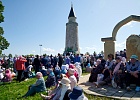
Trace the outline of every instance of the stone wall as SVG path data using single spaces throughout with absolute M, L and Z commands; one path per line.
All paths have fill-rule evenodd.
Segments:
M 127 60 L 129 60 L 132 54 L 133 55 L 134 54 L 138 56 L 138 57 L 140 61 L 140 36 L 138 35 L 132 34 L 134 35 L 130 35 L 127 39 L 126 41 L 126 45 L 127 53 L 126 51 L 127 56 Z

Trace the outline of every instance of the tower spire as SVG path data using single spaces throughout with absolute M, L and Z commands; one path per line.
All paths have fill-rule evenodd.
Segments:
M 71 8 L 68 18 L 71 17 L 76 17 L 73 9 L 73 5 L 71 1 Z
M 73 9 L 73 3 L 71 1 L 71 6 Z

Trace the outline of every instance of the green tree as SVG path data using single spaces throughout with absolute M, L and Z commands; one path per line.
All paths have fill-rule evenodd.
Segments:
M 9 47 L 10 43 L 8 43 L 8 42 L 5 38 L 4 36 L 3 38 L 4 31 L 2 27 L 0 27 L 0 55 L 2 52 L 2 50 L 7 49 Z M 4 15 L 3 17 L 4 6 L 2 5 L 2 1 L 0 1 L 0 23 L 3 22 L 4 22 Z

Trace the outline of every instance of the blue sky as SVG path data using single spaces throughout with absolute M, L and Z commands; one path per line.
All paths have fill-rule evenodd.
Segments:
M 13 55 L 18 54 L 18 55 L 25 54 L 40 54 L 40 49 L 39 44 L 42 44 L 41 51 L 42 54 L 46 53 L 47 54 L 57 54 L 58 52 L 62 53 L 65 47 L 66 24 L 68 21 L 68 17 L 70 10 L 71 6 L 71 2 L 72 2 L 79 26 L 78 25 L 79 40 L 79 44 L 81 53 L 89 52 L 92 53 L 96 51 L 97 53 L 104 49 L 103 44 L 105 43 L 101 42 L 101 38 L 108 37 L 112 36 L 112 31 L 115 26 L 118 22 L 131 15 L 140 15 L 140 0 L 2 0 L 3 4 L 5 8 L 4 12 L 5 20 L 1 25 L 4 29 L 5 33 L 4 35 L 6 39 L 11 43 L 7 50 L 4 50 L 3 53 L 7 54 L 12 53 Z M 125 49 L 125 41 L 128 36 L 132 34 L 140 34 L 140 22 L 130 22 L 119 30 L 117 34 L 116 51 Z

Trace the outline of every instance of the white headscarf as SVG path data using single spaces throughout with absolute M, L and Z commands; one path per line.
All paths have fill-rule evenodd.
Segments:
M 59 100 L 63 100 L 64 96 L 68 89 L 71 89 L 70 84 L 69 85 L 65 86 L 67 85 L 62 85 L 61 95 L 59 99 Z

